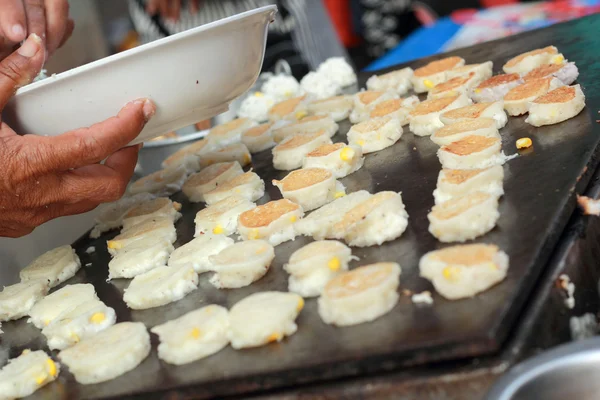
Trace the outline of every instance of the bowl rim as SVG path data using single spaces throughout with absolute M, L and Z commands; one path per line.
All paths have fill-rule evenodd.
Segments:
M 244 12 L 206 24 L 166 37 L 150 42 L 122 52 L 111 55 L 63 72 L 59 74 L 54 74 L 47 78 L 40 81 L 31 83 L 17 90 L 16 95 L 24 94 L 45 86 L 54 84 L 63 80 L 70 78 L 106 65 L 110 63 L 137 55 L 148 50 L 163 47 L 175 41 L 183 39 L 204 31 L 254 16 L 254 15 L 271 13 L 271 20 L 278 11 L 277 5 L 268 5 Z

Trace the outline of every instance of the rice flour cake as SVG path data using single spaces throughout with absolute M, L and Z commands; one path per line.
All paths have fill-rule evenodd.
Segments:
M 171 219 L 166 217 L 159 217 L 155 218 L 149 219 L 122 232 L 111 240 L 107 241 L 107 248 L 110 254 L 114 256 L 120 251 L 126 247 L 137 241 L 150 238 L 161 239 L 165 239 L 171 243 L 175 242 L 177 238 L 176 230 Z
M 74 284 L 72 285 L 67 285 L 60 289 L 46 296 L 35 304 L 28 313 L 29 317 L 28 322 L 32 324 L 39 329 L 41 329 L 53 322 L 59 315 L 75 307 L 79 304 L 92 300 L 98 300 L 95 290 L 92 284 Z
M 206 137 L 207 140 L 212 144 L 219 147 L 224 147 L 241 142 L 242 133 L 248 129 L 256 125 L 256 122 L 247 118 L 238 118 L 228 122 L 217 126 L 211 129 Z
M 276 144 L 273 138 L 272 128 L 273 124 L 271 123 L 265 123 L 249 129 L 244 132 L 241 139 L 243 144 L 245 145 L 252 154 L 260 152 L 271 148 L 275 146 Z
M 303 298 L 294 293 L 280 292 L 260 292 L 251 295 L 241 300 L 232 307 L 229 315 L 230 327 L 228 335 L 233 349 L 257 347 L 273 342 L 279 342 L 295 333 L 297 329 L 295 321 L 298 315 L 304 306 Z
M 481 82 L 488 79 L 492 76 L 493 72 L 493 64 L 490 60 L 486 62 L 477 64 L 471 64 L 465 65 L 452 69 L 447 72 L 447 78 L 452 79 L 458 77 L 464 78 L 469 76 L 473 73 L 473 76 L 477 82 Z
M 191 267 L 199 274 L 210 271 L 212 271 L 212 264 L 208 258 L 217 254 L 226 248 L 231 246 L 235 243 L 233 239 L 223 235 L 218 235 L 207 233 L 199 236 L 174 251 L 169 258 L 168 262 L 168 266 L 172 268 L 183 267 Z
M 167 198 L 157 198 L 140 204 L 130 209 L 123 217 L 123 229 L 126 230 L 136 225 L 149 219 L 160 217 L 165 217 L 171 219 L 174 223 L 182 217 L 180 212 L 182 205 Z
M 349 115 L 353 108 L 353 100 L 352 96 L 346 95 L 341 95 L 319 100 L 315 100 L 310 102 L 307 107 L 308 111 L 311 115 L 325 115 L 331 117 L 336 123 L 349 117 Z
M 351 260 L 357 258 L 352 256 L 351 249 L 339 241 L 324 240 L 313 242 L 295 251 L 290 257 L 288 263 L 284 265 L 284 270 L 290 274 L 288 282 L 289 291 L 296 293 L 304 297 L 312 297 L 319 296 L 328 282 L 336 276 L 343 272 L 348 270 L 348 265 Z
M 379 151 L 391 146 L 397 142 L 401 137 L 403 133 L 403 129 L 400 120 L 389 116 L 370 119 L 352 126 L 347 134 L 349 145 L 359 146 L 364 154 Z
M 240 214 L 256 207 L 256 204 L 244 197 L 234 194 L 207 207 L 201 210 L 197 213 L 194 221 L 196 227 L 194 236 L 197 237 L 209 233 L 228 236 L 237 232 L 237 221 Z
M 306 155 L 320 146 L 324 144 L 333 144 L 327 131 L 318 131 L 313 133 L 298 134 L 285 139 L 272 149 L 273 159 L 273 165 L 275 169 L 282 170 L 291 170 L 300 168 Z
M 283 197 L 301 206 L 304 211 L 309 211 L 320 207 L 344 195 L 345 191 L 344 186 L 339 182 L 335 178 L 329 170 L 320 168 L 304 168 L 299 170 L 293 171 L 281 180 L 273 180 L 272 184 L 279 189 Z
M 327 133 L 332 138 L 338 130 L 338 125 L 333 119 L 333 118 L 327 115 L 316 115 L 314 116 L 308 116 L 300 120 L 300 121 L 285 125 L 279 128 L 273 129 L 273 138 L 276 143 L 280 143 L 285 139 L 298 134 L 309 133 L 323 131 Z
M 208 206 L 219 202 L 233 195 L 240 196 L 250 201 L 255 201 L 263 197 L 265 190 L 265 186 L 264 181 L 255 173 L 250 171 L 237 176 L 221 184 L 211 191 L 204 194 L 204 199 Z
M 132 183 L 128 188 L 128 194 L 133 195 L 140 193 L 147 192 L 159 197 L 164 196 L 169 196 L 181 190 L 181 188 L 187 177 L 188 171 L 185 166 L 180 165 L 176 167 L 172 167 L 157 171 L 141 178 Z
M 160 343 L 158 347 L 158 357 L 169 364 L 178 365 L 184 365 L 205 358 L 218 352 L 227 346 L 229 342 L 227 335 L 229 324 L 228 310 L 218 305 L 209 305 L 190 312 L 178 318 L 156 326 L 150 330 L 159 337 Z
M 441 242 L 463 242 L 474 239 L 485 234 L 494 228 L 499 217 L 498 206 L 498 197 L 491 194 L 479 191 L 475 191 L 449 200 L 433 207 L 431 211 L 427 216 L 430 223 L 429 228 L 429 232 Z
M 68 366 L 69 370 L 74 376 L 76 381 L 81 384 L 93 384 L 108 381 L 118 377 L 134 369 L 147 357 L 151 350 L 150 337 L 143 323 L 139 322 L 121 322 L 95 335 L 80 342 L 74 346 L 60 352 L 58 356 L 61 362 Z
M 492 119 L 488 118 L 482 118 L 478 119 L 467 119 L 447 125 L 433 133 L 430 138 L 435 143 L 440 146 L 445 146 L 470 136 L 480 136 L 501 139 L 501 137 L 496 126 L 496 122 Z
M 504 107 L 509 115 L 516 116 L 524 114 L 528 112 L 532 102 L 537 98 L 563 85 L 561 81 L 555 78 L 543 78 L 541 79 L 531 80 L 510 90 L 504 97 Z
M 279 102 L 270 109 L 268 114 L 270 122 L 276 122 L 282 120 L 296 121 L 308 116 L 307 105 L 307 100 L 306 96 L 301 96 Z
M 278 102 L 282 102 L 302 95 L 302 90 L 298 81 L 293 76 L 282 74 L 273 75 L 267 79 L 265 83 L 261 87 L 261 93 L 273 97 Z
M 48 354 L 41 350 L 33 351 L 26 349 L 19 356 L 9 360 L 7 364 L 0 369 L 0 399 L 13 399 L 26 397 L 32 394 L 45 385 L 56 380 L 60 372 L 60 364 L 55 362 Z
M 389 91 L 363 91 L 354 95 L 354 107 L 349 117 L 350 122 L 354 124 L 367 120 L 374 107 L 381 102 L 400 97 L 396 94 Z
M 232 162 L 227 162 L 214 164 L 205 168 L 198 173 L 191 175 L 184 184 L 182 188 L 182 191 L 191 202 L 205 202 L 204 195 L 214 189 L 219 185 L 235 177 L 244 173 L 242 167 L 236 160 Z
M 347 61 L 345 57 L 330 57 L 319 65 L 317 72 L 333 82 L 343 88 L 353 85 L 357 83 L 357 77 L 352 66 Z
M 490 118 L 494 120 L 498 129 L 502 128 L 507 124 L 508 118 L 506 113 L 504 110 L 504 105 L 503 101 L 495 101 L 497 102 L 483 103 L 479 103 L 455 109 L 441 114 L 440 119 L 443 124 L 447 125 L 466 120 L 471 120 L 481 118 Z
M 42 280 L 31 280 L 4 287 L 0 294 L 0 321 L 7 321 L 19 319 L 27 315 L 36 303 L 40 301 L 49 291 L 48 280 L 40 279 Z
M 121 227 L 123 218 L 128 211 L 137 205 L 151 200 L 155 198 L 155 196 L 149 193 L 143 192 L 130 196 L 126 196 L 115 202 L 103 205 L 101 210 L 95 218 L 95 225 L 90 234 L 91 239 L 99 238 L 102 233 Z
M 402 69 L 379 75 L 374 75 L 369 78 L 366 83 L 367 89 L 371 91 L 392 91 L 400 95 L 406 94 L 412 87 L 412 80 L 414 72 L 412 68 L 408 67 Z
M 109 262 L 108 269 L 109 271 L 108 280 L 122 278 L 132 278 L 136 276 L 147 272 L 155 268 L 165 265 L 170 255 L 174 250 L 173 244 L 168 239 L 161 237 L 149 237 L 134 242 L 117 252 L 114 258 Z
M 515 74 L 502 74 L 494 76 L 482 82 L 470 92 L 470 96 L 475 102 L 482 103 L 489 103 L 503 100 L 504 96 L 513 88 L 520 85 L 524 82 L 519 74 L 513 73 Z
M 573 86 L 564 86 L 553 90 L 535 99 L 530 105 L 528 118 L 524 121 L 536 127 L 547 125 L 556 124 L 567 120 L 576 116 L 582 111 L 585 106 L 585 97 L 579 85 Z
M 273 246 L 295 238 L 296 234 L 294 226 L 298 220 L 300 220 L 304 214 L 301 206 L 286 199 L 282 199 L 269 202 L 241 214 L 238 220 L 238 230 L 240 237 L 244 240 L 252 240 L 263 239 L 269 242 Z
M 536 79 L 554 77 L 560 80 L 564 85 L 570 85 L 577 80 L 579 73 L 578 69 L 574 62 L 565 62 L 563 63 L 554 63 L 542 65 L 527 73 L 523 78 L 525 82 Z
M 162 168 L 176 168 L 182 166 L 186 169 L 188 173 L 193 173 L 199 171 L 200 167 L 199 161 L 199 157 L 213 147 L 207 139 L 202 139 L 182 148 L 165 159 L 162 163 Z
M 399 297 L 397 292 L 401 270 L 397 263 L 383 262 L 364 266 L 343 273 L 335 277 L 327 283 L 318 301 L 318 311 L 321 318 L 325 323 L 340 326 L 350 326 L 372 321 L 388 313 L 397 304 Z
M 480 169 L 487 168 L 494 165 L 500 165 L 504 163 L 506 158 L 501 151 L 501 141 L 498 137 L 470 135 L 446 145 L 442 146 L 437 153 L 438 157 L 443 168 L 450 169 Z
M 335 143 L 322 145 L 307 154 L 303 161 L 302 168 L 323 168 L 329 170 L 335 178 L 342 178 L 360 169 L 363 165 L 364 159 L 361 146 L 347 145 L 344 143 Z
M 446 298 L 452 300 L 471 297 L 490 288 L 505 279 L 508 270 L 509 260 L 508 255 L 494 245 L 484 244 L 471 244 L 467 245 L 458 245 L 427 253 L 421 259 L 419 263 L 420 276 L 431 281 L 437 292 Z
M 325 75 L 317 72 L 311 71 L 301 79 L 300 84 L 302 89 L 310 98 L 323 99 L 338 95 L 342 92 L 342 87 Z
M 206 153 L 200 157 L 200 166 L 204 168 L 213 164 L 236 161 L 242 166 L 245 166 L 251 163 L 252 158 L 249 150 L 243 143 L 234 143 L 211 152 Z
M 463 94 L 446 97 L 438 99 L 427 100 L 420 103 L 409 113 L 409 119 L 410 121 L 409 128 L 416 136 L 428 136 L 444 126 L 440 119 L 441 114 L 451 110 L 467 106 L 472 104 L 471 100 Z
M 438 84 L 431 89 L 428 93 L 428 99 L 433 99 L 454 96 L 461 94 L 468 96 L 470 90 L 480 83 L 474 73 L 472 73 L 465 77 L 456 77 L 449 79 L 446 81 Z
M 433 194 L 436 205 L 440 204 L 453 198 L 477 191 L 485 192 L 497 197 L 501 197 L 504 193 L 503 187 L 504 171 L 502 166 L 497 165 L 484 169 L 460 170 L 442 169 L 438 175 L 437 186 Z
M 562 64 L 565 59 L 563 55 L 559 53 L 556 47 L 552 46 L 533 50 L 519 55 L 511 59 L 504 64 L 503 69 L 505 73 L 517 73 L 523 75 L 542 65 L 553 63 Z
M 417 93 L 422 93 L 427 92 L 438 84 L 448 80 L 448 72 L 456 68 L 461 67 L 465 64 L 465 60 L 459 57 L 453 56 L 431 62 L 424 66 L 419 68 L 414 71 L 412 80 L 414 91 Z
M 46 280 L 51 288 L 60 284 L 73 277 L 81 267 L 81 262 L 74 249 L 70 245 L 65 245 L 49 251 L 43 254 L 30 263 L 27 267 L 20 271 L 20 279 L 24 282 L 32 280 Z
M 236 243 L 222 250 L 217 254 L 210 256 L 211 270 L 216 273 L 208 280 L 212 285 L 220 289 L 231 289 L 245 287 L 260 279 L 267 273 L 272 262 L 275 256 L 274 247 L 264 240 L 251 240 Z
M 409 113 L 419 102 L 418 96 L 411 96 L 407 98 L 392 99 L 381 102 L 374 107 L 370 114 L 370 118 L 376 118 L 390 116 L 399 120 L 402 126 L 409 124 Z

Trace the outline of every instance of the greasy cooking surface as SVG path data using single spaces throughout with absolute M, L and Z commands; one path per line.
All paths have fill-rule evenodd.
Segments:
M 33 398 L 42 399 L 122 397 L 129 393 L 181 390 L 199 397 L 212 395 L 221 398 L 226 393 L 239 393 L 321 379 L 377 372 L 444 359 L 466 358 L 496 352 L 516 323 L 519 312 L 574 208 L 574 193 L 584 190 L 597 163 L 596 149 L 600 136 L 600 124 L 595 124 L 600 108 L 600 71 L 597 66 L 600 39 L 595 28 L 600 21 L 600 15 L 524 35 L 457 51 L 469 64 L 493 60 L 496 74 L 507 59 L 529 50 L 555 44 L 568 60 L 575 60 L 581 72 L 579 81 L 587 98 L 587 107 L 578 117 L 557 125 L 535 128 L 523 122 L 526 117 L 510 118 L 507 127 L 501 130 L 504 150 L 509 154 L 515 153 L 514 140 L 527 136 L 533 139 L 533 149 L 505 166 L 505 197 L 501 200 L 499 226 L 478 241 L 496 244 L 511 257 L 507 280 L 476 298 L 451 302 L 434 293 L 433 307 L 413 305 L 404 295 L 391 313 L 371 323 L 345 328 L 335 328 L 324 324 L 318 316 L 316 299 L 309 299 L 298 319 L 299 332 L 280 343 L 241 351 L 227 348 L 214 356 L 185 366 L 175 367 L 159 361 L 156 355 L 157 338 L 153 335 L 153 352 L 137 369 L 110 382 L 88 386 L 76 385 L 65 367 L 58 381 L 39 391 Z M 382 261 L 396 261 L 403 267 L 399 288 L 415 291 L 432 290 L 431 284 L 418 276 L 418 260 L 425 252 L 444 247 L 428 233 L 427 214 L 433 205 L 433 193 L 440 168 L 435 152 L 438 147 L 427 138 L 415 137 L 406 130 L 397 145 L 366 156 L 365 167 L 342 180 L 349 192 L 364 189 L 372 191 L 401 190 L 410 217 L 407 230 L 399 240 L 374 247 L 352 250 L 361 260 L 352 262 L 351 267 Z M 75 245 L 85 267 L 67 283 L 93 282 L 100 298 L 116 310 L 119 320 L 143 321 L 149 328 L 207 304 L 215 303 L 230 307 L 245 296 L 260 290 L 287 290 L 287 274 L 281 269 L 291 253 L 310 241 L 302 238 L 276 246 L 274 263 L 264 278 L 244 289 L 216 290 L 208 282 L 208 275 L 201 276 L 199 289 L 178 302 L 162 307 L 141 311 L 128 310 L 121 299 L 127 280 L 106 281 L 108 257 L 105 241 L 115 232 L 96 240 L 83 239 Z M 24 320 L 3 324 L 4 334 L 0 335 L 0 351 L 14 358 L 25 347 L 44 348 L 45 341 L 39 331 Z M 288 172 L 273 170 L 269 151 L 253 156 L 253 168 L 267 183 L 267 194 L 260 202 L 280 198 L 279 190 L 270 184 L 272 179 L 282 179 Z M 178 247 L 190 240 L 194 231 L 193 216 L 203 206 L 187 202 L 181 193 L 172 198 L 182 203 L 183 219 L 177 223 Z M 92 244 L 97 251 L 89 256 L 84 252 Z M 344 135 L 337 135 L 333 141 L 345 140 Z M 415 67 L 426 63 L 418 61 L 410 64 Z M 350 127 L 342 122 L 341 133 Z M 368 75 L 361 75 L 363 85 Z

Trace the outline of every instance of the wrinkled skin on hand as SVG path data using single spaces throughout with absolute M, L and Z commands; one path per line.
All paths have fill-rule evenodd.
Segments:
M 140 146 L 124 147 L 137 136 L 155 112 L 155 106 L 150 100 L 142 99 L 128 104 L 114 117 L 91 127 L 68 132 L 56 137 L 49 137 L 34 135 L 19 135 L 4 122 L 0 122 L 0 236 L 19 237 L 27 234 L 46 221 L 62 216 L 78 214 L 92 210 L 101 203 L 116 200 L 122 196 L 134 170 Z M 32 34 L 18 50 L 0 62 L 0 112 L 5 106 L 17 88 L 28 83 L 39 73 L 45 58 L 43 40 Z

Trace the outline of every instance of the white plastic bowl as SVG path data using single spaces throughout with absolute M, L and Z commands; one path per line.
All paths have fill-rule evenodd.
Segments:
M 157 104 L 157 113 L 132 144 L 145 141 L 227 111 L 229 103 L 252 87 L 259 74 L 263 61 L 269 24 L 277 11 L 276 6 L 267 6 L 201 26 L 97 61 L 51 77 L 19 89 L 4 111 L 4 121 L 21 134 L 35 134 L 49 136 L 56 136 L 71 130 L 92 125 L 115 115 L 127 102 L 144 97 L 150 98 Z

